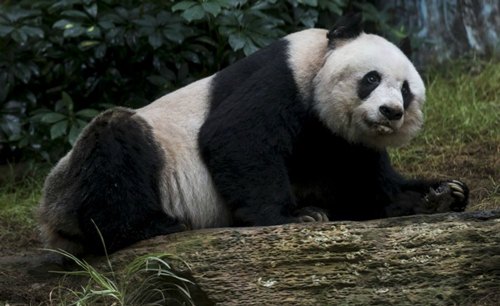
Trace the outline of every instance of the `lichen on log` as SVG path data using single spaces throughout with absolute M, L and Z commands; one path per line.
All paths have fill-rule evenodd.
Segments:
M 200 304 L 235 305 L 280 305 L 395 304 L 487 304 L 500 298 L 500 211 L 415 216 L 359 222 L 341 222 L 296 224 L 268 227 L 213 229 L 188 232 L 154 238 L 117 253 L 112 257 L 116 263 L 129 261 L 132 257 L 141 254 L 160 252 L 172 253 L 186 261 L 191 269 L 188 273 L 210 301 L 196 301 Z

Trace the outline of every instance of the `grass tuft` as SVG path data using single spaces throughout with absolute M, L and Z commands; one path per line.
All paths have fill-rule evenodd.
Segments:
M 63 250 L 49 250 L 62 255 L 75 263 L 80 270 L 65 272 L 57 272 L 70 276 L 76 276 L 88 279 L 87 283 L 79 289 L 60 286 L 52 291 L 50 298 L 50 305 L 77 305 L 81 306 L 100 305 L 194 305 L 188 286 L 193 284 L 191 281 L 176 274 L 168 261 L 172 260 L 187 265 L 174 256 L 167 254 L 153 254 L 141 256 L 135 259 L 116 274 L 108 258 L 108 265 L 109 271 L 102 272 L 87 262 Z

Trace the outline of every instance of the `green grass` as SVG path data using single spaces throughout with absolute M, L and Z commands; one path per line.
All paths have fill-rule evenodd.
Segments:
M 431 73 L 427 81 L 428 87 L 427 104 L 425 108 L 426 120 L 426 126 L 423 141 L 429 144 L 438 144 L 442 142 L 450 144 L 460 144 L 484 140 L 488 141 L 493 140 L 498 141 L 500 136 L 499 116 L 500 112 L 500 62 L 491 61 L 487 62 L 475 60 L 468 62 L 457 62 L 457 64 L 438 71 Z
M 413 176 L 445 178 L 455 177 L 465 180 L 471 186 L 471 207 L 477 209 L 500 209 L 499 177 L 500 121 L 500 62 L 497 58 L 487 61 L 471 58 L 458 61 L 439 67 L 435 67 L 426 72 L 427 100 L 424 107 L 425 121 L 423 130 L 409 145 L 391 151 L 391 157 L 396 167 Z
M 175 262 L 189 269 L 186 263 L 171 254 L 151 254 L 137 257 L 130 263 L 115 271 L 107 255 L 107 266 L 100 269 L 64 251 L 53 251 L 66 257 L 76 264 L 77 268 L 73 271 L 61 273 L 67 276 L 75 276 L 82 277 L 88 281 L 77 289 L 66 287 L 61 285 L 52 291 L 50 305 L 79 305 L 83 306 L 100 305 L 150 305 L 194 305 L 189 289 L 189 285 L 193 285 L 193 282 L 178 275 L 173 269 L 169 262 Z
M 459 61 L 439 67 L 434 68 L 427 72 L 426 84 L 427 88 L 427 100 L 424 107 L 425 123 L 423 131 L 410 145 L 418 150 L 423 146 L 461 146 L 473 142 L 500 142 L 500 60 L 484 61 L 473 59 Z
M 0 249 L 5 253 L 15 252 L 18 247 L 22 247 L 26 244 L 37 239 L 35 231 L 36 225 L 34 210 L 37 205 L 42 193 L 43 180 L 48 171 L 47 166 L 29 166 L 29 175 L 23 176 L 22 181 L 15 177 L 15 172 L 20 170 L 15 169 L 11 165 L 2 166 L 2 176 L 0 180 L 0 239 L 3 243 Z M 23 169 L 23 172 L 27 170 Z

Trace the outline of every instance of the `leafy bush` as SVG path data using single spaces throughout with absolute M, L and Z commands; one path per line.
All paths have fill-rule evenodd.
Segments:
M 41 158 L 53 161 L 69 148 L 88 121 L 100 111 L 114 105 L 140 107 L 155 98 L 218 70 L 268 44 L 279 37 L 302 28 L 317 26 L 328 27 L 348 7 L 363 11 L 366 20 L 388 20 L 383 18 L 377 19 L 373 5 L 358 1 L 336 0 L 290 0 L 286 1 L 268 0 L 257 1 L 235 0 L 140 1 L 136 0 L 71 0 L 49 1 L 13 0 L 0 3 L 0 122 L 0 159 L 11 158 L 15 153 L 26 158 Z

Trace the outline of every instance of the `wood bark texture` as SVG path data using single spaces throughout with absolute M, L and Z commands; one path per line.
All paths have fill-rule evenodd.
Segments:
M 199 287 L 206 295 L 196 302 L 201 305 L 333 305 L 354 304 L 361 305 L 420 304 L 424 305 L 479 304 L 497 303 L 500 296 L 500 211 L 494 212 L 417 216 L 361 222 L 344 222 L 305 224 L 294 224 L 270 227 L 227 229 L 217 229 L 189 232 L 155 238 L 113 255 L 115 263 L 128 262 L 136 255 L 154 252 L 166 252 L 175 254 L 187 262 L 191 268 L 190 274 Z
M 138 256 L 153 253 L 171 253 L 184 260 L 190 268 L 178 264 L 178 271 L 195 282 L 192 292 L 196 305 L 432 305 L 497 305 L 500 298 L 500 211 L 415 216 L 360 222 L 341 222 L 298 224 L 268 227 L 211 229 L 179 233 L 147 240 L 112 255 L 111 259 L 115 272 Z M 2 285 L 0 289 L 0 301 L 23 304 L 48 302 L 50 290 L 60 284 L 60 279 L 47 271 L 57 269 L 37 253 L 27 257 L 3 259 L 1 263 Z M 95 258 L 90 261 L 98 266 L 107 267 L 105 258 Z

